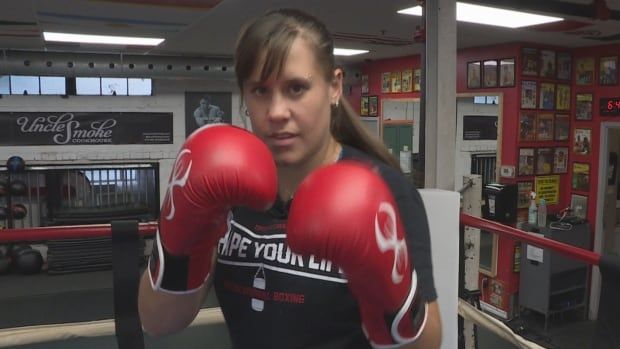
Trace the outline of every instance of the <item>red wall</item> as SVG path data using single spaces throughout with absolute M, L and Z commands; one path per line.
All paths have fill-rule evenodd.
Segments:
M 569 167 L 569 171 L 571 171 L 573 162 L 590 163 L 590 190 L 585 192 L 574 191 L 570 182 L 566 183 L 565 188 L 566 192 L 584 195 L 588 196 L 588 201 L 587 218 L 591 225 L 594 233 L 596 218 L 596 207 L 599 171 L 600 141 L 601 122 L 610 121 L 620 122 L 620 118 L 616 117 L 601 117 L 599 114 L 599 99 L 602 97 L 620 97 L 620 85 L 610 86 L 599 86 L 599 61 L 600 57 L 609 56 L 614 56 L 618 57 L 620 54 L 620 44 L 610 45 L 573 49 L 573 63 L 580 58 L 593 57 L 595 60 L 593 84 L 586 86 L 576 85 L 576 77 L 573 73 L 573 84 L 572 99 L 574 108 L 575 95 L 578 93 L 593 93 L 592 121 L 575 121 L 575 116 L 574 109 L 571 115 L 571 144 L 575 143 L 573 137 L 575 128 L 588 128 L 592 129 L 592 153 L 589 155 L 577 155 L 571 152 Z M 568 194 L 567 205 L 569 204 L 570 196 Z M 575 70 L 575 64 L 573 64 L 573 70 Z
M 620 45 L 613 45 L 573 49 L 524 43 L 512 43 L 508 44 L 459 50 L 457 57 L 457 93 L 503 93 L 503 127 L 501 131 L 502 142 L 501 151 L 501 164 L 518 167 L 518 153 L 520 147 L 549 147 L 564 146 L 569 147 L 568 173 L 560 175 L 560 195 L 558 204 L 549 206 L 549 212 L 555 212 L 570 205 L 570 194 L 575 193 L 588 196 L 588 209 L 587 216 L 593 230 L 595 225 L 600 131 L 600 123 L 604 121 L 620 121 L 620 118 L 609 117 L 605 118 L 598 115 L 598 101 L 600 97 L 609 97 L 620 96 L 620 86 L 599 86 L 598 81 L 599 57 L 604 56 L 620 55 Z M 518 137 L 521 96 L 521 82 L 525 79 L 539 82 L 537 94 L 540 94 L 540 82 L 571 84 L 571 107 L 569 112 L 549 111 L 544 112 L 570 114 L 570 135 L 568 141 L 537 141 L 519 142 Z M 554 50 L 556 52 L 570 52 L 572 56 L 572 77 L 570 81 L 563 81 L 533 76 L 521 76 L 521 52 L 523 47 Z M 467 62 L 503 58 L 515 58 L 515 87 L 484 89 L 467 89 Z M 369 95 L 378 95 L 380 103 L 382 98 L 408 98 L 419 97 L 419 92 L 407 93 L 381 93 L 381 73 L 420 68 L 420 57 L 416 55 L 367 63 L 362 68 L 362 74 L 369 74 Z M 519 274 L 513 271 L 515 241 L 500 237 L 499 242 L 497 280 L 501 281 L 508 296 L 518 291 Z M 595 74 L 594 83 L 589 86 L 576 86 L 575 61 L 581 57 L 595 57 Z M 572 165 L 576 161 L 590 164 L 590 189 L 586 192 L 574 192 L 571 185 Z M 589 121 L 575 121 L 575 94 L 588 92 L 593 94 L 593 119 Z M 592 128 L 591 155 L 576 155 L 572 149 L 575 127 Z M 502 183 L 514 183 L 520 181 L 535 181 L 535 176 L 516 176 L 516 178 L 499 178 Z M 357 86 L 357 92 L 352 93 L 349 98 L 356 110 L 360 109 L 360 92 Z M 537 113 L 541 110 L 532 110 Z

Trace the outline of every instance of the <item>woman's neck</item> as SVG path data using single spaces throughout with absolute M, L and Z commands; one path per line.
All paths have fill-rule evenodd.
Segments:
M 292 198 L 298 186 L 304 178 L 314 170 L 320 166 L 332 163 L 337 161 L 342 148 L 342 146 L 334 138 L 321 153 L 322 154 L 302 163 L 292 166 L 288 166 L 278 167 L 278 189 L 280 199 L 286 202 Z

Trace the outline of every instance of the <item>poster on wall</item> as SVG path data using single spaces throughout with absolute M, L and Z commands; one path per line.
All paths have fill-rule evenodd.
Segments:
M 537 81 L 522 81 L 521 94 L 521 108 L 526 109 L 535 109 L 537 105 L 536 106 L 537 96 Z
M 420 91 L 421 87 L 421 70 L 419 67 L 418 69 L 414 69 L 413 80 L 413 87 L 414 91 Z
M 389 72 L 384 72 L 381 74 L 382 78 L 381 91 L 383 93 L 389 93 L 391 90 L 391 73 Z
M 521 70 L 523 75 L 531 75 L 535 76 L 538 75 L 538 50 L 534 48 L 523 48 L 522 53 L 522 68 Z
M 407 69 L 402 72 L 402 92 L 412 92 L 413 90 L 413 70 L 411 69 Z
M 140 144 L 173 144 L 173 113 L 127 112 L 0 112 L 0 145 L 95 145 Z
M 499 82 L 500 87 L 511 87 L 515 85 L 515 68 L 514 70 L 515 63 L 515 59 L 513 58 L 500 59 L 500 72 L 499 70 L 500 78 L 500 84 Z
M 594 57 L 589 57 L 587 58 L 581 58 L 576 61 L 576 85 L 592 85 L 594 78 Z
M 547 205 L 557 204 L 559 199 L 560 177 L 559 175 L 552 175 L 548 176 L 537 176 L 535 179 L 535 185 L 537 197 L 538 200 L 545 199 Z
M 536 139 L 539 141 L 544 141 L 553 140 L 554 136 L 554 115 L 550 113 L 542 113 L 537 116 Z
M 601 57 L 599 65 L 599 85 L 616 85 L 618 82 L 618 68 L 617 70 L 618 63 L 618 59 L 617 55 L 612 57 Z
M 369 75 L 365 74 L 361 76 L 361 92 L 362 94 L 366 94 L 369 93 Z
M 553 148 L 536 148 L 536 175 L 542 175 L 551 174 L 553 169 L 553 165 L 554 155 Z
M 518 189 L 518 208 L 528 208 L 530 203 L 530 193 L 534 190 L 533 183 L 532 181 L 526 181 L 524 182 L 519 182 L 517 183 Z
M 587 163 L 578 163 L 573 163 L 572 176 L 572 189 L 580 191 L 589 191 L 590 187 L 590 165 Z
M 539 109 L 552 110 L 555 108 L 555 84 L 551 83 L 541 83 L 540 86 Z
M 556 74 L 556 58 L 555 51 L 549 50 L 541 50 L 541 56 L 540 77 L 555 78 Z
M 518 176 L 526 176 L 534 174 L 534 165 L 535 159 L 534 148 L 519 148 Z
M 481 64 L 479 60 L 474 62 L 467 62 L 467 87 L 471 89 L 476 88 L 481 88 Z
M 195 130 L 207 124 L 222 123 L 226 123 L 230 124 L 232 121 L 232 94 L 229 92 L 185 92 L 185 122 L 186 138 Z
M 569 110 L 570 108 L 570 95 L 571 97 L 570 89 L 570 85 L 562 84 L 558 84 L 557 86 L 556 105 L 556 109 L 559 110 Z
M 567 52 L 559 52 L 557 55 L 557 78 L 561 80 L 571 80 L 571 71 L 572 61 L 571 54 Z
M 575 153 L 579 155 L 586 155 L 590 154 L 591 150 L 591 129 L 581 128 L 576 128 L 574 131 L 574 144 L 573 148 Z
M 576 95 L 575 114 L 576 120 L 592 120 L 592 109 L 593 95 L 588 93 L 581 93 Z
M 569 138 L 570 123 L 569 119 L 569 115 L 565 114 L 556 114 L 555 119 L 554 132 L 555 134 L 554 139 L 557 141 L 567 141 Z
M 536 127 L 536 114 L 533 112 L 523 112 L 523 110 L 520 114 L 519 123 L 519 141 L 534 141 L 535 139 L 536 131 L 535 133 Z
M 558 174 L 567 173 L 568 153 L 568 147 L 554 147 L 553 173 Z

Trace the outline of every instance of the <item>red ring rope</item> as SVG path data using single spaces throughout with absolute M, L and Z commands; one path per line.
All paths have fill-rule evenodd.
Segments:
M 601 257 L 600 254 L 570 245 L 553 240 L 539 237 L 509 226 L 506 226 L 500 223 L 461 213 L 460 216 L 460 223 L 471 227 L 480 229 L 518 240 L 519 240 L 563 254 L 571 258 L 593 265 L 598 265 Z
M 111 237 L 111 224 L 97 224 L 95 225 L 56 226 L 48 227 L 29 228 L 17 229 L 6 229 L 0 230 L 0 243 L 35 241 L 40 241 L 61 239 L 80 238 Z M 149 222 L 147 223 L 139 223 L 138 228 L 140 236 L 155 235 L 157 228 L 157 222 Z

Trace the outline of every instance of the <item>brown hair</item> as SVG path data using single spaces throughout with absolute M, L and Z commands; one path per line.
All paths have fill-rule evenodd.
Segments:
M 238 84 L 243 99 L 243 84 L 251 75 L 259 62 L 264 62 L 260 74 L 261 80 L 267 80 L 271 75 L 279 76 L 294 40 L 298 37 L 302 37 L 314 46 L 317 65 L 323 71 L 325 80 L 331 83 L 336 66 L 333 50 L 334 46 L 332 37 L 323 23 L 316 18 L 304 12 L 294 9 L 280 9 L 270 11 L 246 25 L 242 30 L 236 45 L 235 56 L 235 70 Z M 390 154 L 382 142 L 367 131 L 357 114 L 346 100 L 341 97 L 339 103 L 331 107 L 331 132 L 335 139 L 340 142 L 356 148 L 375 157 L 400 171 L 399 163 L 394 156 Z

